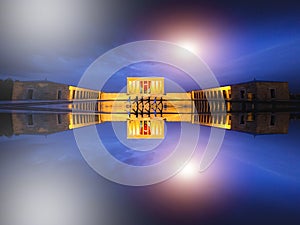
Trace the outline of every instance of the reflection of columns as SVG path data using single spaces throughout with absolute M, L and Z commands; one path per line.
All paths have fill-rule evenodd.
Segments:
M 97 105 L 98 112 L 101 112 L 101 102 L 99 101 L 96 103 Z
M 127 123 L 127 137 L 130 138 L 163 138 L 164 136 L 164 121 L 162 120 L 129 120 Z

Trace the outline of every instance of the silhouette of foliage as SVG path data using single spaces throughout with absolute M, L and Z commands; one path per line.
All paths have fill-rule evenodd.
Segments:
M 0 100 L 11 100 L 12 98 L 13 83 L 14 83 L 12 79 L 8 79 L 4 80 L 0 80 Z
M 1 136 L 5 135 L 3 136 L 11 137 L 13 135 L 12 118 L 12 114 L 8 113 L 0 113 L 0 125 L 1 123 L 0 130 L 0 136 Z

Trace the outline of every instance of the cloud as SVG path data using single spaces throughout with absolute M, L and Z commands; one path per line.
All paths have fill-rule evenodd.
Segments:
M 239 58 L 219 67 L 214 70 L 219 76 L 221 83 L 242 81 L 253 80 L 254 78 L 262 80 L 277 80 L 286 81 L 290 82 L 292 89 L 297 89 L 296 83 L 300 83 L 299 73 L 300 75 L 300 39 L 295 41 L 291 42 L 280 45 L 270 47 L 262 50 Z

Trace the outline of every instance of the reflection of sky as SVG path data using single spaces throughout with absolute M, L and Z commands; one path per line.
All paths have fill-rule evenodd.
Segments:
M 290 124 L 290 130 L 288 135 L 270 135 L 260 136 L 244 135 L 240 133 L 236 132 L 228 132 L 225 138 L 224 147 L 228 153 L 232 155 L 236 160 L 243 161 L 243 163 L 248 163 L 255 167 L 261 167 L 261 169 L 282 177 L 287 177 L 292 179 L 296 179 L 300 177 L 300 168 L 298 165 L 300 154 L 298 146 L 299 146 L 299 131 L 300 127 L 299 121 Z M 252 161 L 247 160 L 248 159 L 256 158 Z M 247 145 L 243 144 L 247 142 Z M 236 151 L 237 148 L 240 151 Z M 234 151 L 231 153 L 232 149 Z
M 113 129 L 110 123 L 104 123 L 97 127 L 99 136 L 103 140 L 103 144 L 114 157 L 119 160 L 128 164 L 138 166 L 143 166 L 150 165 L 158 163 L 163 160 L 172 153 L 178 143 L 173 140 L 178 140 L 180 135 L 180 123 L 167 123 L 166 125 L 168 130 L 163 140 L 156 148 L 152 149 L 152 142 L 157 142 L 154 140 L 143 140 L 135 139 L 127 140 L 126 143 L 130 144 L 134 143 L 139 149 L 143 149 L 149 148 L 153 150 L 146 151 L 132 150 L 120 142 L 115 134 Z M 125 139 L 125 136 L 127 136 L 127 122 L 122 122 L 123 127 L 118 127 L 121 131 L 124 136 L 122 139 Z
M 26 203 L 32 201 L 51 201 L 47 199 L 35 199 L 35 193 L 44 189 L 51 194 L 64 195 L 62 205 L 68 207 L 73 212 L 80 212 L 98 221 L 112 221 L 112 210 L 126 221 L 130 221 L 136 210 L 141 214 L 135 219 L 140 220 L 148 219 L 153 223 L 159 216 L 169 220 L 168 211 L 176 212 L 174 218 L 183 219 L 183 212 L 197 220 L 211 220 L 215 214 L 222 216 L 223 220 L 240 222 L 251 213 L 252 223 L 257 216 L 274 221 L 292 218 L 297 218 L 299 208 L 297 207 L 300 199 L 299 191 L 300 185 L 299 181 L 300 173 L 299 163 L 300 157 L 298 147 L 300 143 L 298 138 L 299 122 L 291 122 L 288 135 L 271 135 L 255 136 L 231 131 L 227 131 L 221 151 L 214 163 L 205 173 L 196 175 L 192 181 L 176 177 L 166 182 L 149 187 L 139 188 L 120 187 L 98 176 L 85 162 L 80 154 L 71 131 L 67 131 L 46 136 L 14 136 L 10 138 L 1 137 L 1 168 L 0 172 L 1 186 L 0 197 L 10 204 L 1 205 L 1 214 L 14 208 L 17 212 L 14 216 L 16 221 L 24 216 L 21 211 Z M 164 152 L 154 155 L 152 153 L 138 154 L 129 151 L 116 141 L 112 134 L 112 129 L 110 123 L 98 124 L 97 128 L 107 147 L 116 158 L 121 159 L 130 164 L 137 163 L 144 163 L 148 160 L 159 160 L 171 151 Z M 195 157 L 197 163 L 208 141 L 210 127 L 201 127 L 199 143 Z M 177 131 L 178 124 L 172 124 L 166 138 L 161 146 L 177 144 L 170 140 L 177 136 Z M 100 208 L 103 213 L 100 217 L 98 211 L 93 211 L 92 207 Z M 9 213 L 1 217 L 1 222 L 9 218 Z M 130 198 L 130 208 L 124 208 L 124 204 L 128 204 Z M 185 205 L 184 211 L 176 202 Z M 162 207 L 160 211 L 154 206 L 158 204 Z M 202 210 L 206 214 L 197 214 L 198 210 Z M 158 215 L 152 219 L 149 219 L 153 213 Z M 45 189 L 45 184 L 53 190 Z M 30 195 L 30 200 L 24 195 Z

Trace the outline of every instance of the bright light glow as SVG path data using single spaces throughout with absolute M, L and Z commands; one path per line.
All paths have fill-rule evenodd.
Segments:
M 179 43 L 179 45 L 180 46 L 193 53 L 197 55 L 199 52 L 199 48 L 196 43 L 192 42 L 183 42 Z
M 195 163 L 189 162 L 191 163 L 189 163 L 180 171 L 178 175 L 181 177 L 186 178 L 191 178 L 195 177 L 198 173 L 198 169 Z
M 4 33 L 10 39 L 18 44 L 25 45 L 27 50 L 33 47 L 48 48 L 52 49 L 56 46 L 60 52 L 62 46 L 65 48 L 73 43 L 79 44 L 84 43 L 88 43 L 92 38 L 98 34 L 94 33 L 95 27 L 97 27 L 97 32 L 101 33 L 109 33 L 112 25 L 120 13 L 117 6 L 120 4 L 113 4 L 119 0 L 103 1 L 94 1 L 78 0 L 25 0 L 23 1 L 17 0 L 2 1 L 0 13 L 1 27 L 3 22 L 5 30 L 1 30 L 1 34 Z

